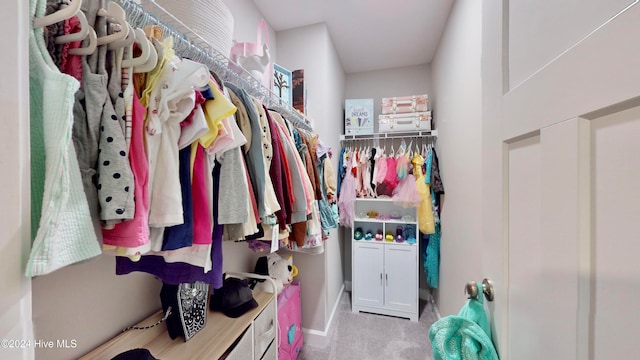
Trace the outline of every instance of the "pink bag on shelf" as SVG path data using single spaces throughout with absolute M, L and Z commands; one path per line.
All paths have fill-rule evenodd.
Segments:
M 392 114 L 409 113 L 424 112 L 428 110 L 428 97 L 427 93 L 422 95 L 417 95 L 382 98 L 382 114 Z
M 243 69 L 248 72 L 268 89 L 271 90 L 272 86 L 273 66 L 270 60 L 269 48 L 270 44 L 269 39 L 269 33 L 266 21 L 262 19 L 258 22 L 257 31 L 257 40 L 255 43 L 251 42 L 235 42 L 232 46 L 230 52 L 230 59 L 233 63 L 229 66 L 239 73 L 243 73 Z M 242 69 L 238 69 L 239 64 Z

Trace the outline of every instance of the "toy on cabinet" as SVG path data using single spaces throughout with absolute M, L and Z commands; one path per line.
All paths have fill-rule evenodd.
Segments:
M 275 281 L 277 289 L 277 294 L 280 294 L 284 286 L 291 284 L 294 278 L 298 273 L 298 268 L 293 263 L 293 256 L 289 255 L 286 259 L 282 258 L 278 253 L 273 253 L 261 257 L 257 260 L 254 272 L 257 274 L 270 276 Z M 271 286 L 263 282 L 258 281 L 253 290 L 268 292 L 272 292 Z

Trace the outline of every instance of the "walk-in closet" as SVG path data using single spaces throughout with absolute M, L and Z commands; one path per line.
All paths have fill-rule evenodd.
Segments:
M 633 0 L 589 0 L 585 2 L 438 0 L 418 1 L 156 0 L 7 0 L 0 15 L 2 59 L 0 157 L 0 227 L 0 359 L 266 359 L 331 360 L 354 359 L 624 359 L 635 352 L 639 321 L 634 300 L 640 294 L 636 224 L 640 212 L 639 171 L 640 101 L 640 3 Z

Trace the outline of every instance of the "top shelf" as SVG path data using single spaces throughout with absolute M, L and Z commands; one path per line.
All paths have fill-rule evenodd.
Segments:
M 264 103 L 270 108 L 279 111 L 285 118 L 301 128 L 311 131 L 313 127 L 312 121 L 303 114 L 286 103 L 271 90 L 264 86 L 249 73 L 210 45 L 207 41 L 153 0 L 142 0 L 138 3 L 134 0 L 113 0 L 121 5 L 127 14 L 127 20 L 133 27 L 143 27 L 149 24 L 154 24 L 162 27 L 165 34 L 172 35 L 183 51 L 188 53 L 194 59 L 206 65 L 223 79 L 230 82 L 243 89 Z M 230 68 L 232 64 L 240 70 L 235 71 Z M 176 55 L 181 55 L 177 50 Z
M 362 134 L 340 135 L 340 141 L 361 140 L 375 140 L 394 139 L 403 138 L 401 139 L 412 138 L 418 138 L 422 137 L 433 138 L 437 138 L 438 134 L 438 129 L 427 131 L 412 131 L 402 132 L 384 133 Z

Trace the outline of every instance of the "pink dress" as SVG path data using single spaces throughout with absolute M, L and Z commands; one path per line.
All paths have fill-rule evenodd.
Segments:
M 384 183 L 389 191 L 392 192 L 398 184 L 399 180 L 397 176 L 396 168 L 397 166 L 396 157 L 391 156 L 387 158 L 387 169 Z
M 193 244 L 212 244 L 211 206 L 209 205 L 208 192 L 206 186 L 207 183 L 205 178 L 206 174 L 205 169 L 205 161 L 208 161 L 205 156 L 205 150 L 198 142 L 191 145 L 196 147 L 196 154 L 193 168 L 192 185 L 192 196 L 193 218 L 194 233 Z
M 393 191 L 393 195 L 392 198 L 395 204 L 405 207 L 417 207 L 422 203 L 422 199 L 416 185 L 415 178 L 412 176 L 407 176 L 409 159 L 407 155 L 400 155 L 397 160 L 397 170 L 398 174 L 402 179 Z

